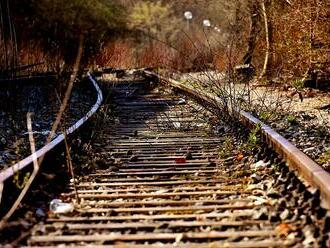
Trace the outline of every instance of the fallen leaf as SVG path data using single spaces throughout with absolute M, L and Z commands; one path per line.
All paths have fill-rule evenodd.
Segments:
M 236 159 L 237 161 L 241 161 L 244 157 L 245 156 L 241 153 L 237 155 Z
M 177 235 L 175 241 L 175 243 L 179 243 L 182 239 L 183 238 L 183 234 L 181 233 Z
M 176 158 L 175 161 L 178 165 L 179 164 L 186 163 L 186 159 L 184 158 Z
M 282 235 L 287 236 L 292 230 L 293 232 L 293 227 L 290 225 L 286 223 L 281 223 L 276 229 L 279 234 Z

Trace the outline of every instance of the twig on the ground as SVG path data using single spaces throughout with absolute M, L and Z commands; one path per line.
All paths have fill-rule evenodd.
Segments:
M 72 179 L 75 193 L 77 203 L 81 202 L 78 194 L 76 182 L 75 175 L 72 163 L 72 161 L 70 153 L 70 149 L 67 141 L 67 137 L 65 133 L 65 131 L 63 131 L 64 137 L 64 141 L 66 152 L 66 158 L 68 169 Z

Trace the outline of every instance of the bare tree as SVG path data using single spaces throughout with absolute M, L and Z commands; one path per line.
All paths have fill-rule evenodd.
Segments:
M 264 63 L 262 71 L 260 75 L 260 77 L 265 77 L 268 79 L 271 75 L 272 69 L 273 55 L 274 57 L 273 50 L 273 28 L 272 24 L 273 6 L 273 0 L 262 0 L 261 3 L 262 12 L 264 21 L 265 35 L 266 45 L 266 49 Z
M 250 22 L 251 20 L 250 26 L 250 30 L 248 39 L 247 50 L 243 58 L 243 64 L 252 64 L 252 60 L 254 51 L 255 50 L 257 38 L 260 31 L 260 10 L 258 2 L 253 0 L 249 0 L 248 6 L 250 15 Z

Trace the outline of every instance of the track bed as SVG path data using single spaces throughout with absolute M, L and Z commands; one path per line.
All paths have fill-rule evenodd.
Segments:
M 79 204 L 74 200 L 75 192 L 71 184 L 72 191 L 61 196 L 75 202 L 75 212 L 65 215 L 49 215 L 45 222 L 35 226 L 27 242 L 28 246 L 48 247 L 61 245 L 78 247 L 88 245 L 92 247 L 104 246 L 133 248 L 138 247 L 258 247 L 309 247 L 308 244 L 321 245 L 326 244 L 328 219 L 325 210 L 321 208 L 317 192 L 313 194 L 307 191 L 304 186 L 286 166 L 275 169 L 274 157 L 266 155 L 258 159 L 251 156 L 241 160 L 236 159 L 240 141 L 226 128 L 218 130 L 215 116 L 191 100 L 182 98 L 160 88 L 151 89 L 149 83 L 137 82 L 115 84 L 112 88 L 116 119 L 113 124 L 104 124 L 100 129 L 95 156 L 102 157 L 104 162 L 102 166 L 91 173 L 79 177 L 77 184 Z M 226 157 L 219 156 L 219 152 L 224 146 L 229 136 L 235 145 Z

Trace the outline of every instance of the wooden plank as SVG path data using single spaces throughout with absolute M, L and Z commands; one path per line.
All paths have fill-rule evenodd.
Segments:
M 93 244 L 93 248 L 161 248 L 194 248 L 230 248 L 261 248 L 290 247 L 298 242 L 295 240 L 288 240 L 270 239 L 265 240 L 261 241 L 256 240 L 252 241 L 233 242 L 223 241 L 206 242 L 198 243 L 190 243 L 192 242 L 182 243 L 183 242 L 172 244 L 165 244 L 167 243 L 162 244 L 158 243 L 159 244 L 149 244 L 145 245 L 132 243 L 120 243 L 112 245 L 99 245 Z M 46 248 L 54 248 L 54 246 L 33 246 L 31 247 Z M 87 246 L 71 246 L 69 247 L 76 248 L 84 248 Z
M 256 241 L 228 242 L 226 241 L 222 242 L 218 242 L 196 243 L 188 243 L 184 244 L 184 243 L 167 244 L 163 244 L 162 243 L 161 248 L 174 248 L 172 247 L 181 248 L 236 248 L 265 248 L 286 247 L 290 247 L 296 243 L 296 240 L 281 241 L 277 239 L 269 239 L 264 241 L 260 241 L 254 240 Z M 159 244 L 153 245 L 146 245 L 126 244 L 120 244 L 112 246 L 112 248 L 160 248 Z
M 174 156 L 183 156 L 187 153 L 187 149 L 164 149 L 154 150 L 148 149 L 144 150 L 140 149 L 132 149 L 134 150 L 130 150 L 135 154 L 148 155 L 155 155 L 163 157 L 167 155 Z M 210 149 L 207 151 L 202 151 L 198 149 L 192 150 L 194 149 L 189 149 L 189 151 L 191 151 L 193 155 L 197 155 L 201 156 L 202 155 L 209 156 L 217 154 L 217 149 Z M 108 151 L 106 152 L 97 152 L 97 154 L 110 154 L 113 156 L 127 156 L 127 151 Z
M 162 156 L 152 155 L 136 154 L 138 157 L 138 162 L 148 161 L 168 161 L 174 163 L 175 163 L 176 159 L 184 158 L 186 156 L 182 155 L 177 155 L 173 156 L 169 155 Z M 211 155 L 207 156 L 203 155 L 198 156 L 193 154 L 193 159 L 187 160 L 188 161 L 192 161 L 196 160 L 195 164 L 199 162 L 196 161 L 201 161 L 201 159 L 204 163 L 209 160 L 207 159 L 212 159 L 214 160 L 218 158 L 218 155 Z M 128 155 L 126 158 L 124 157 L 121 158 L 122 161 L 129 161 Z M 130 162 L 136 164 L 137 162 Z
M 182 191 L 193 191 L 200 190 L 198 191 L 205 190 L 243 190 L 245 186 L 246 185 L 218 185 L 216 186 L 199 186 L 181 187 L 177 187 L 170 189 L 166 189 L 168 193 L 168 191 L 177 191 L 175 192 Z M 80 194 L 91 193 L 105 193 L 109 194 L 109 193 L 130 192 L 147 192 L 152 191 L 156 192 L 159 191 L 163 191 L 164 189 L 163 187 L 159 187 L 155 188 L 154 187 L 150 188 L 137 188 L 133 187 L 135 188 L 115 189 L 105 189 L 85 190 L 80 190 L 76 191 Z M 75 193 L 76 192 L 72 192 L 68 193 L 64 193 L 61 195 L 71 195 Z
M 180 137 L 182 136 L 176 137 L 168 137 L 160 139 L 158 137 L 152 138 L 140 138 L 122 139 L 123 142 L 128 143 L 140 143 L 143 141 L 156 144 L 160 142 L 160 143 L 164 143 L 169 142 L 169 143 L 178 142 L 182 143 L 189 142 L 215 142 L 213 141 L 219 142 L 224 140 L 224 138 L 222 137 L 209 137 L 205 138 L 197 137 Z M 116 140 L 116 142 L 119 142 L 121 140 Z
M 141 154 L 136 153 L 137 156 L 139 161 L 148 160 L 155 160 L 159 161 L 164 160 L 170 160 L 172 161 L 178 158 L 183 158 L 185 157 L 185 153 L 184 155 L 173 155 L 169 154 L 159 155 L 146 154 L 140 153 Z M 203 160 L 208 160 L 206 159 L 211 158 L 215 159 L 219 157 L 217 154 L 212 154 L 207 156 L 204 154 L 203 153 L 199 155 L 194 153 L 195 152 L 191 151 L 193 158 L 186 161 Z
M 172 160 L 166 161 L 161 161 L 161 160 L 156 163 L 153 161 L 147 161 L 129 162 L 125 163 L 126 166 L 135 165 L 158 165 L 163 164 L 161 165 L 166 165 L 170 166 L 174 164 L 181 164 L 176 162 L 175 161 L 173 158 Z M 186 160 L 186 162 L 185 164 L 190 165 L 194 165 L 198 164 L 207 165 L 209 162 L 210 161 L 206 158 L 204 159 Z M 221 160 L 215 159 L 214 162 L 220 163 L 222 162 L 223 164 L 223 160 Z M 183 164 L 185 163 L 181 163 Z
M 187 145 L 179 144 L 164 144 L 160 145 L 156 144 L 147 144 L 135 146 L 134 144 L 121 146 L 117 145 L 109 145 L 104 148 L 105 149 L 111 150 L 118 149 L 131 149 L 129 150 L 136 149 L 142 149 L 142 148 L 146 149 L 150 148 L 155 149 L 163 149 L 167 148 L 180 149 L 186 149 L 186 147 L 191 147 L 191 149 L 206 149 L 204 148 L 211 149 L 215 149 L 219 147 L 220 143 L 218 144 L 213 143 L 205 144 L 201 144 L 196 143 L 192 144 L 185 144 Z
M 44 228 L 49 228 L 54 227 L 57 229 L 61 229 L 64 227 L 70 230 L 79 230 L 102 229 L 110 230 L 131 229 L 139 229 L 162 228 L 171 228 L 190 227 L 194 228 L 199 227 L 204 227 L 208 226 L 213 227 L 224 227 L 222 226 L 231 227 L 237 227 L 255 225 L 262 225 L 268 228 L 271 224 L 267 221 L 252 221 L 249 220 L 245 221 L 178 221 L 156 222 L 149 223 L 147 222 L 141 222 L 119 223 L 101 223 L 95 224 L 91 223 L 83 224 L 63 224 L 65 223 L 53 225 L 48 224 L 44 225 Z
M 120 173 L 133 173 L 150 172 L 154 172 L 169 171 L 173 170 L 178 171 L 187 171 L 191 170 L 195 171 L 196 170 L 200 170 L 204 168 L 216 169 L 218 167 L 216 166 L 211 166 L 208 164 L 206 165 L 201 165 L 197 167 L 186 167 L 178 166 L 174 165 L 170 167 L 157 168 L 151 167 L 144 167 L 144 169 L 136 169 L 132 168 L 128 169 L 121 169 L 121 168 L 117 171 Z M 98 171 L 97 171 L 98 173 L 100 172 Z
M 173 177 L 167 178 L 159 176 L 141 177 L 142 178 L 136 177 L 131 175 L 125 178 L 110 178 L 106 175 L 103 175 L 103 177 L 95 178 L 89 176 L 85 176 L 81 179 L 90 180 L 91 182 L 96 179 L 98 183 L 107 183 L 111 182 L 115 183 L 120 182 L 152 182 L 154 181 L 159 182 L 181 180 L 184 178 Z M 186 175 L 185 179 L 188 180 L 197 180 L 201 178 L 205 179 L 205 180 L 209 179 L 210 180 L 223 180 L 224 182 L 228 182 L 232 180 L 227 177 L 226 177 L 219 175 L 215 175 L 209 176 L 211 175 L 206 175 L 202 176 L 193 174 L 194 175 Z M 248 179 L 244 178 L 239 178 L 235 180 L 238 182 L 245 181 Z
M 84 198 L 107 199 L 129 198 L 147 198 L 151 197 L 156 198 L 166 198 L 177 197 L 182 196 L 180 197 L 195 196 L 200 197 L 204 196 L 208 196 L 212 195 L 217 196 L 238 195 L 244 192 L 244 193 L 248 193 L 248 191 L 214 191 L 206 192 L 200 191 L 197 191 L 193 192 L 186 192 L 164 193 L 144 193 L 138 194 L 140 193 L 134 194 L 129 193 L 125 194 L 83 194 L 79 195 L 80 198 Z
M 270 238 L 279 234 L 273 230 L 266 230 L 264 231 L 241 231 L 233 232 L 235 231 L 220 232 L 194 233 L 190 232 L 186 233 L 156 233 L 134 234 L 105 234 L 85 235 L 55 236 L 32 236 L 30 240 L 31 243 L 37 243 L 52 242 L 56 243 L 63 242 L 76 242 L 109 241 L 159 241 L 163 240 L 174 241 L 179 237 L 185 240 L 194 239 L 201 239 L 199 240 L 208 239 L 230 238 L 249 237 L 266 237 Z
M 200 169 L 200 167 L 202 167 L 215 168 L 215 166 L 213 164 L 211 167 L 210 162 L 207 163 L 203 163 L 197 164 L 199 167 L 190 167 L 192 166 L 196 166 L 196 164 L 182 163 L 178 164 L 169 164 L 171 165 L 163 164 L 144 164 L 146 165 L 138 164 L 122 165 L 120 168 L 121 171 L 123 171 L 123 169 L 142 169 L 144 168 L 146 170 L 150 169 L 168 170 L 173 169 L 173 166 L 176 169 L 185 169 L 183 168 L 192 169 Z
M 224 183 L 228 181 L 220 179 L 216 180 L 211 178 L 208 178 L 208 180 L 170 180 L 162 181 L 158 180 L 145 182 L 141 182 L 137 180 L 134 179 L 133 181 L 129 179 L 125 180 L 121 180 L 121 182 L 117 183 L 116 182 L 102 183 L 86 182 L 82 182 L 77 185 L 77 187 L 101 187 L 103 186 L 108 187 L 129 186 L 165 186 L 178 185 L 193 184 L 191 185 L 198 184 L 213 184 Z M 233 183 L 238 182 L 242 181 L 241 180 L 233 179 Z
M 157 212 L 155 213 L 164 212 L 168 213 L 177 212 L 181 212 L 183 213 L 199 211 L 212 211 L 229 210 L 248 209 L 252 209 L 256 207 L 256 205 L 250 204 L 245 204 L 247 203 L 240 205 L 229 205 L 231 204 L 223 205 L 214 205 L 200 206 L 168 207 L 145 207 L 137 208 L 139 207 L 131 208 L 100 208 L 82 209 L 76 208 L 76 212 L 77 211 L 81 213 L 105 213 L 109 212 L 118 213 L 143 213 L 148 212 L 152 213 Z
M 106 221 L 123 221 L 146 220 L 171 220 L 178 219 L 182 220 L 187 219 L 193 219 L 197 220 L 201 219 L 205 220 L 206 219 L 214 219 L 229 218 L 233 219 L 235 218 L 252 217 L 255 212 L 249 209 L 244 210 L 240 210 L 236 212 L 226 213 L 216 213 L 182 214 L 173 214 L 169 215 L 165 214 L 157 215 L 143 215 L 121 216 L 103 216 L 81 217 L 82 216 L 66 217 L 62 216 L 58 218 L 50 218 L 45 221 L 49 222 L 83 222 Z
M 107 174 L 98 173 L 94 173 L 90 175 L 95 177 L 102 176 L 110 177 L 113 176 L 117 177 L 122 176 L 120 177 L 135 176 L 149 176 L 168 175 L 177 175 L 196 174 L 213 174 L 221 172 L 219 171 L 221 170 L 208 169 L 210 170 L 204 169 L 200 169 L 198 170 L 194 170 L 190 171 L 186 170 L 180 171 L 159 171 L 155 172 L 151 171 L 149 172 L 138 172 L 133 174 L 131 173 L 112 172 L 108 172 Z
M 182 141 L 167 141 L 159 140 L 158 142 L 146 140 L 141 140 L 136 142 L 132 142 L 129 140 L 122 140 L 121 142 L 117 140 L 113 142 L 112 142 L 111 146 L 117 146 L 121 147 L 126 146 L 144 146 L 148 145 L 157 146 L 180 146 L 178 145 L 188 146 L 192 145 L 193 146 L 197 144 L 199 146 L 207 144 L 218 145 L 216 144 L 221 144 L 224 142 L 222 141 L 217 140 L 217 141 L 212 140 L 208 141 L 188 141 L 190 142 Z
M 202 200 L 173 200 L 151 201 L 120 201 L 118 202 L 114 201 L 110 202 L 90 201 L 86 200 L 84 201 L 84 205 L 89 206 L 98 206 L 103 207 L 101 206 L 114 207 L 119 207 L 140 206 L 178 206 L 187 205 L 185 206 L 194 205 L 198 205 L 219 204 L 217 205 L 224 204 L 231 204 L 246 203 L 250 203 L 254 201 L 247 199 L 240 199 L 230 200 L 226 199 L 214 200 L 204 199 Z

